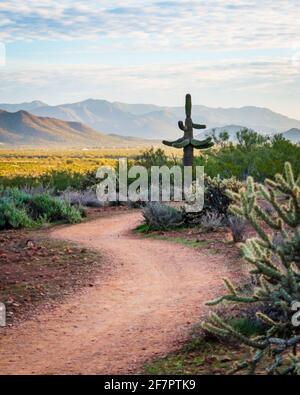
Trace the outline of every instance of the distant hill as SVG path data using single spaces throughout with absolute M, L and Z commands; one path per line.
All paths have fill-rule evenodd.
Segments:
M 215 135 L 218 136 L 223 132 L 228 132 L 229 136 L 229 140 L 234 142 L 237 140 L 236 137 L 237 132 L 241 131 L 245 128 L 244 126 L 236 125 L 228 125 L 226 126 L 213 128 L 211 129 L 205 129 L 195 137 L 199 138 L 197 139 L 202 139 L 208 136 L 212 136 L 213 132 L 215 132 Z
M 124 136 L 131 136 L 150 139 L 162 139 L 176 136 L 178 133 L 176 118 L 170 113 L 166 113 L 162 110 L 158 111 L 148 112 L 141 115 L 137 115 L 131 112 L 120 104 L 116 104 L 103 100 L 94 100 L 90 99 L 83 102 L 58 106 L 50 106 L 38 107 L 31 112 L 39 116 L 44 116 L 53 117 L 64 120 L 81 122 L 97 130 L 110 134 L 116 134 Z M 139 105 L 139 112 L 143 112 Z
M 106 135 L 87 126 L 78 122 L 68 122 L 53 118 L 36 116 L 26 111 L 18 111 L 14 113 L 0 110 L 0 145 L 48 147 L 48 146 L 67 147 L 116 147 L 139 146 L 145 146 L 151 142 L 141 139 Z
M 47 104 L 41 101 L 36 100 L 28 103 L 26 102 L 18 104 L 10 104 L 0 103 L 0 109 L 3 110 L 10 112 L 16 112 L 21 110 L 30 112 L 30 111 L 38 109 L 38 108 L 47 106 Z
M 300 129 L 294 128 L 283 133 L 283 137 L 284 137 L 289 140 L 295 143 L 296 143 L 300 142 Z
M 177 125 L 178 120 L 184 120 L 184 107 L 164 107 L 151 104 L 130 104 L 100 100 L 89 99 L 82 102 L 52 106 L 36 101 L 31 103 L 15 104 L 0 104 L 0 109 L 8 110 L 14 106 L 15 111 L 23 109 L 38 116 L 51 117 L 67 121 L 73 121 L 85 124 L 96 130 L 109 134 L 113 133 L 124 136 L 132 136 L 151 139 L 172 139 L 180 136 L 181 132 Z M 193 105 L 193 116 L 195 122 L 206 124 L 208 129 L 215 128 L 221 128 L 227 125 L 242 125 L 264 134 L 282 133 L 293 128 L 300 129 L 300 121 L 282 115 L 265 108 L 254 107 L 230 108 L 212 108 L 201 105 Z
M 239 108 L 229 108 L 225 109 L 221 108 L 210 108 L 202 106 L 194 106 L 194 116 L 195 120 L 201 115 L 209 128 L 214 127 L 222 127 L 228 125 L 242 125 L 263 134 L 268 134 L 281 133 L 291 128 L 300 128 L 300 120 L 296 120 L 274 112 L 266 108 L 262 108 L 250 106 Z

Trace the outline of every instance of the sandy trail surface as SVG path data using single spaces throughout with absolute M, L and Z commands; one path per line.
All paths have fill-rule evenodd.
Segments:
M 171 242 L 141 238 L 131 232 L 141 221 L 141 213 L 134 211 L 105 217 L 81 224 L 59 228 L 52 232 L 51 237 L 58 239 L 69 240 L 101 251 L 105 262 L 103 270 L 95 277 L 93 285 L 65 299 L 63 303 L 15 327 L 2 330 L 0 338 L 0 374 L 117 374 L 141 371 L 143 364 L 147 361 L 176 349 L 186 339 L 189 329 L 207 312 L 203 303 L 223 291 L 222 277 L 238 277 L 238 268 L 226 261 L 226 257 L 219 255 L 210 255 Z

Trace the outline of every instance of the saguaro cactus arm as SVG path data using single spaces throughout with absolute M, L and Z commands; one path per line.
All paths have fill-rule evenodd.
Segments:
M 191 95 L 189 94 L 186 95 L 185 108 L 186 114 L 186 118 L 191 118 L 192 104 L 192 102 Z
M 197 124 L 193 123 L 192 125 L 194 129 L 206 129 L 206 125 L 201 124 Z
M 185 139 L 179 142 L 175 143 L 174 142 L 172 146 L 175 148 L 184 148 L 190 145 L 190 143 L 189 139 Z
M 212 147 L 214 144 L 209 136 L 207 139 L 200 141 L 195 139 L 191 139 L 191 143 L 194 148 L 197 149 L 206 149 Z
M 173 144 L 177 144 L 180 143 L 185 140 L 185 137 L 184 136 L 172 142 L 170 142 L 165 140 L 161 141 L 163 142 L 163 144 L 171 146 L 173 146 Z
M 185 132 L 187 131 L 187 129 L 183 122 L 184 121 L 179 121 L 178 123 L 179 129 L 180 129 Z

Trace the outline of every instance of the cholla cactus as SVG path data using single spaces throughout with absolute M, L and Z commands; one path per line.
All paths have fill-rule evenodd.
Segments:
M 186 119 L 184 124 L 181 120 L 178 123 L 179 128 L 184 132 L 184 136 L 173 142 L 167 141 L 162 141 L 164 145 L 170 146 L 176 148 L 183 148 L 184 152 L 183 165 L 186 166 L 193 166 L 193 155 L 194 149 L 205 149 L 213 146 L 212 138 L 210 137 L 201 141 L 194 139 L 193 133 L 193 129 L 205 129 L 207 126 L 193 123 L 191 116 L 192 106 L 192 102 L 191 95 L 187 93 L 186 98 L 185 105 Z
M 236 204 L 232 206 L 233 213 L 245 217 L 257 232 L 257 237 L 247 240 L 242 247 L 244 257 L 255 268 L 250 272 L 258 277 L 258 286 L 250 295 L 240 294 L 229 280 L 225 279 L 225 284 L 228 290 L 227 294 L 206 304 L 215 305 L 223 301 L 246 303 L 258 303 L 263 306 L 270 306 L 280 318 L 275 319 L 264 313 L 258 311 L 257 316 L 268 328 L 263 336 L 256 338 L 248 338 L 237 331 L 216 314 L 212 313 L 209 321 L 203 324 L 204 328 L 222 336 L 233 336 L 256 351 L 253 357 L 238 364 L 235 370 L 247 368 L 254 374 L 259 366 L 263 366 L 268 374 L 300 374 L 300 358 L 297 352 L 297 346 L 300 342 L 300 328 L 293 325 L 292 317 L 294 313 L 291 308 L 294 301 L 300 301 L 300 175 L 296 180 L 290 164 L 286 162 L 284 175 L 276 174 L 275 181 L 265 180 L 265 186 L 255 184 L 250 176 L 247 181 L 247 185 L 239 194 L 231 192 L 229 194 Z M 271 212 L 264 209 L 266 201 L 272 208 Z M 290 350 L 292 355 L 287 354 Z
M 234 177 L 222 179 L 218 176 L 213 178 L 209 176 L 205 176 L 205 182 L 207 186 L 209 186 L 220 189 L 225 190 L 229 190 L 229 191 L 238 193 L 242 188 L 244 186 L 243 182 L 242 182 L 238 180 Z

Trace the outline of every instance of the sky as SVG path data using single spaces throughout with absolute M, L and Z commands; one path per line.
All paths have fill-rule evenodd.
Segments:
M 80 1 L 74 0 L 0 0 L 0 102 L 11 103 L 38 100 L 51 104 L 75 102 L 91 98 L 132 103 L 151 103 L 161 105 L 181 105 L 186 93 L 192 93 L 194 103 L 215 107 L 240 107 L 249 105 L 265 107 L 300 120 L 300 0 L 125 0 Z

